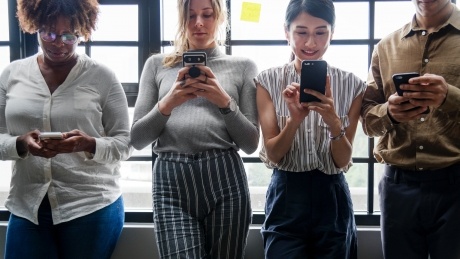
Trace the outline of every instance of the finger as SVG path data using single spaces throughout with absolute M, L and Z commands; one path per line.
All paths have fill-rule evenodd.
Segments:
M 216 78 L 214 74 L 210 68 L 206 66 L 198 66 L 199 68 L 203 73 L 203 74 L 209 78 L 213 79 Z
M 326 97 L 330 97 L 332 96 L 332 92 L 330 84 L 330 76 L 328 75 L 326 79 L 326 84 L 325 95 Z
M 179 81 L 185 79 L 186 75 L 188 75 L 189 67 L 184 67 L 180 69 L 179 68 L 176 81 Z

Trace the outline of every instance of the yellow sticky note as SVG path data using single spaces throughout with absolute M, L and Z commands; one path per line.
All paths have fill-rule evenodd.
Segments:
M 241 18 L 240 16 L 241 21 L 255 22 L 259 22 L 261 10 L 261 4 L 258 3 L 244 2 L 242 4 Z

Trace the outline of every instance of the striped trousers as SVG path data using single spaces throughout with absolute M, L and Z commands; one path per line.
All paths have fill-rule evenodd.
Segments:
M 233 148 L 228 150 L 211 150 L 194 154 L 160 153 L 154 164 L 153 173 L 153 205 L 155 233 L 161 258 L 201 258 L 238 259 L 243 258 L 247 235 L 252 216 L 247 179 L 241 158 Z

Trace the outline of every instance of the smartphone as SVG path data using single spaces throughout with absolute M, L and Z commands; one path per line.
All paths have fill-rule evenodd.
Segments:
M 320 99 L 312 95 L 305 93 L 303 89 L 311 89 L 319 92 L 325 94 L 326 81 L 327 73 L 327 62 L 323 60 L 303 60 L 301 63 L 301 68 L 300 91 L 300 102 L 320 102 Z
M 404 90 L 400 89 L 400 85 L 403 84 L 409 84 L 409 79 L 412 78 L 421 76 L 416 72 L 409 72 L 407 73 L 397 73 L 392 76 L 393 81 L 397 92 L 399 96 L 403 96 L 403 94 Z M 427 110 L 422 113 L 424 114 L 428 114 L 429 112 L 429 108 L 427 108 Z
M 63 139 L 63 134 L 60 132 L 41 132 L 39 136 L 40 141 L 41 140 L 48 139 Z
M 182 62 L 183 60 L 183 66 L 190 66 L 189 73 L 189 75 L 193 78 L 195 78 L 201 75 L 201 72 L 199 68 L 197 68 L 198 65 L 202 65 L 206 66 L 207 57 L 205 52 L 185 52 L 184 54 L 183 52 L 183 57 Z
M 406 73 L 398 73 L 393 75 L 392 78 L 397 92 L 399 96 L 402 96 L 404 91 L 405 90 L 400 89 L 400 85 L 403 84 L 409 84 L 409 80 L 410 78 L 419 77 L 419 73 L 415 72 L 410 72 Z

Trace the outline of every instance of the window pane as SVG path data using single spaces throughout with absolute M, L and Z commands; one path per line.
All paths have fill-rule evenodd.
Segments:
M 374 37 L 377 39 L 380 39 L 394 31 L 400 28 L 407 23 L 410 22 L 415 13 L 415 9 L 413 4 L 411 1 L 397 2 L 375 2 L 375 33 Z
M 249 189 L 251 198 L 251 207 L 254 212 L 259 211 L 264 211 L 266 192 L 271 178 L 272 170 L 267 168 L 263 163 L 246 163 L 244 164 L 247 175 L 249 185 Z
M 331 65 L 346 71 L 352 72 L 363 80 L 366 80 L 367 76 L 368 68 L 368 45 L 331 45 L 324 55 L 324 59 Z
M 0 47 L 0 74 L 1 74 L 3 70 L 10 62 L 10 54 L 9 47 L 5 46 L 7 47 Z
M 289 62 L 290 55 L 291 51 L 290 47 L 286 45 L 287 46 L 236 46 L 232 47 L 232 55 L 237 56 L 244 56 L 249 58 L 253 60 L 257 65 L 259 71 L 262 71 L 271 67 L 280 66 Z
M 363 131 L 361 122 L 358 122 L 358 124 L 356 134 L 353 143 L 353 151 L 352 156 L 355 157 L 367 158 L 368 157 L 368 153 L 369 139 L 364 133 Z
M 97 29 L 93 32 L 92 37 L 92 41 L 138 41 L 138 5 L 100 5 L 100 13 L 97 25 Z
M 378 163 L 374 165 L 374 211 L 375 211 L 379 212 L 380 210 L 379 198 L 378 187 L 379 182 L 383 175 L 384 169 L 384 165 Z M 377 139 L 375 139 L 375 143 L 377 143 Z
M 353 2 L 355 3 L 334 3 L 336 14 L 335 30 L 334 32 L 333 39 L 367 39 L 369 35 L 369 4 L 367 3 Z
M 0 166 L 1 170 L 0 177 L 0 208 L 4 208 L 4 204 L 8 195 L 10 187 L 11 173 L 12 173 L 11 166 L 12 162 L 10 161 L 0 161 Z
M 162 16 L 162 25 L 161 29 L 162 33 L 162 40 L 167 41 L 172 41 L 174 40 L 177 28 L 178 17 L 177 10 L 177 1 L 166 0 L 162 0 L 162 11 L 163 9 Z
M 286 0 L 256 0 L 247 1 L 245 0 L 237 0 L 235 1 L 231 1 L 231 9 L 232 13 L 231 20 L 231 33 L 232 40 L 285 40 L 284 29 L 284 17 L 288 1 Z M 257 22 L 246 21 L 242 15 L 242 13 L 248 10 L 243 10 L 243 2 L 252 2 L 261 4 L 259 21 Z M 256 12 L 254 16 L 248 15 L 254 18 L 258 16 Z
M 138 82 L 138 47 L 111 47 L 107 46 L 101 47 L 95 46 L 91 48 L 91 57 L 100 62 L 103 63 L 112 69 L 116 74 L 118 78 L 121 82 L 127 83 Z
M 122 161 L 121 164 L 121 172 L 120 185 L 122 190 L 125 207 L 126 210 L 133 209 L 152 209 L 152 161 Z
M 347 181 L 349 186 L 353 204 L 353 209 L 356 211 L 367 211 L 367 197 L 368 169 L 367 164 L 359 163 L 355 163 L 349 170 L 345 175 Z
M 1 0 L 0 3 L 0 41 L 9 41 L 9 31 L 8 26 L 9 28 L 8 5 L 8 1 L 6 0 Z M 16 17 L 11 18 L 14 19 L 16 19 Z

